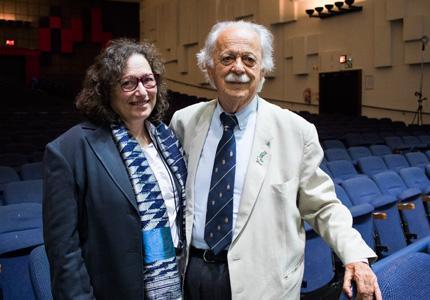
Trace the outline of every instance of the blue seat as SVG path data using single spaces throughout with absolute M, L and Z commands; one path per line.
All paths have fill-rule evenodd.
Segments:
M 309 293 L 323 287 L 331 282 L 335 275 L 332 255 L 330 247 L 325 242 L 307 223 L 305 223 L 306 239 L 304 265 L 305 263 L 301 292 L 304 293 Z
M 359 158 L 366 157 L 372 156 L 372 154 L 369 149 L 368 147 L 360 146 L 354 146 L 356 147 L 352 147 L 348 148 L 349 155 L 350 155 L 353 161 L 353 162 L 357 162 Z
M 18 174 L 14 168 L 7 166 L 0 166 L 0 205 L 2 205 L 4 200 L 4 194 L 3 196 L 4 190 L 4 185 L 10 182 L 20 181 L 20 178 Z
M 428 148 L 428 144 L 421 141 L 416 137 L 411 135 L 405 135 L 401 136 L 402 139 L 405 144 L 411 146 L 412 150 L 423 150 Z
M 3 206 L 0 207 L 0 263 L 1 267 L 0 278 L 0 290 L 4 299 L 36 299 L 30 279 L 29 264 L 29 255 L 32 248 L 39 245 L 43 244 L 42 221 L 42 209 L 41 204 L 35 203 L 22 203 Z
M 29 266 L 29 252 L 14 254 L 10 254 L 6 256 L 0 256 L 0 264 L 2 268 L 2 272 L 0 272 L 0 291 L 2 295 L 1 299 L 10 300 L 20 299 L 31 300 L 36 300 L 36 299 L 30 277 Z
M 20 169 L 20 172 L 22 180 L 27 180 L 42 179 L 43 177 L 43 163 L 41 162 L 34 162 L 32 163 L 27 163 L 22 165 Z
M 374 210 L 373 206 L 367 203 L 359 204 L 357 205 L 353 204 L 345 190 L 338 184 L 335 184 L 335 188 L 336 194 L 339 199 L 349 210 L 353 218 L 353 226 L 361 235 L 364 240 L 371 248 L 375 250 L 375 241 L 373 235 L 374 230 L 373 223 L 372 214 Z
M 344 135 L 343 140 L 344 140 L 347 147 L 362 146 L 367 145 L 366 141 L 365 141 L 360 133 L 352 132 L 351 132 Z
M 399 172 L 400 175 L 408 187 L 415 188 L 419 189 L 422 193 L 426 195 L 430 195 L 430 182 L 429 178 L 425 175 L 425 171 L 420 168 L 416 167 L 410 167 L 406 168 L 402 168 Z
M 391 195 L 397 198 L 400 203 L 399 207 L 405 231 L 406 231 L 408 241 L 412 242 L 414 238 L 411 234 L 415 234 L 417 239 L 419 239 L 430 235 L 430 226 L 423 203 L 421 199 L 421 191 L 416 188 L 408 188 L 398 173 L 391 171 L 386 171 L 373 176 L 374 180 L 382 192 L 382 193 Z M 412 203 L 414 207 L 405 204 L 408 203 Z
M 45 247 L 42 245 L 33 249 L 30 254 L 29 261 L 30 276 L 32 285 L 37 299 L 49 300 L 53 299 L 51 291 L 50 272 L 48 259 L 45 251 Z
M 4 190 L 4 200 L 5 204 L 14 204 L 27 202 L 31 202 L 42 203 L 43 193 L 43 183 L 41 179 L 36 180 L 29 180 L 14 182 L 9 183 L 5 185 Z
M 0 255 L 10 252 L 38 245 L 43 244 L 42 219 L 42 207 L 40 203 L 21 203 L 19 204 L 15 204 L 3 206 L 0 207 Z
M 358 162 L 358 166 L 362 173 L 366 174 L 370 177 L 374 175 L 375 174 L 388 170 L 388 168 L 385 164 L 383 159 L 381 157 L 375 156 L 372 156 L 368 157 L 364 157 L 359 159 Z
M 426 145 L 430 145 L 430 135 L 424 134 L 418 134 L 420 135 L 416 135 L 419 140 L 423 143 L 428 144 Z
M 386 145 L 370 145 L 369 148 L 372 154 L 376 156 L 382 156 L 390 154 L 392 154 L 392 152 L 390 148 Z
M 328 139 L 330 140 L 326 140 L 322 141 L 322 145 L 324 149 L 338 148 L 342 149 L 346 149 L 346 148 L 342 141 L 341 141 L 337 139 Z
M 385 142 L 383 138 L 376 132 L 362 132 L 362 134 L 361 134 L 364 141 L 369 145 L 373 145 L 384 144 Z
M 383 156 L 384 161 L 389 169 L 399 172 L 401 170 L 399 169 L 410 167 L 409 163 L 408 162 L 405 157 L 401 154 L 389 154 Z
M 344 180 L 358 176 L 364 176 L 359 174 L 358 174 L 354 166 L 351 161 L 343 160 L 338 160 L 334 161 L 331 161 L 327 162 L 327 166 L 331 173 L 334 179 L 338 182 L 340 182 Z
M 375 232 L 374 232 L 377 244 L 386 247 L 384 253 L 376 249 L 379 256 L 387 256 L 407 246 L 406 240 L 403 231 L 400 215 L 397 208 L 397 199 L 390 195 L 383 195 L 375 183 L 369 177 L 357 177 L 343 181 L 342 185 L 353 203 L 357 205 L 358 204 L 368 203 L 375 207 L 374 220 Z
M 389 264 L 385 264 L 379 268 L 375 270 L 382 296 L 383 299 L 397 300 L 410 299 L 428 299 L 430 294 L 430 256 L 428 253 L 417 252 L 411 253 L 398 257 Z
M 330 148 L 332 149 L 328 149 L 324 150 L 325 156 L 327 160 L 327 161 L 346 160 L 352 161 L 352 159 L 349 155 L 346 149 L 336 148 Z
M 388 137 L 384 137 L 385 142 L 390 149 L 391 149 L 393 153 L 402 153 L 406 152 L 411 151 L 412 147 L 412 146 L 405 144 L 402 139 L 398 136 L 386 136 Z
M 421 168 L 427 172 L 427 174 L 430 174 L 430 162 L 426 155 L 424 153 L 420 152 L 411 152 L 405 154 L 406 158 L 411 166 L 418 167 L 420 167 Z

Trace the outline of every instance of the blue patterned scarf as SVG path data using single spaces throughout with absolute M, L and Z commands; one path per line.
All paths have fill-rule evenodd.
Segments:
M 136 196 L 141 222 L 141 231 L 143 244 L 144 266 L 144 290 L 146 299 L 181 299 L 181 283 L 169 224 L 169 220 L 165 204 L 158 183 L 138 142 L 128 131 L 123 123 L 111 125 L 113 136 L 127 169 Z M 186 169 L 179 143 L 170 129 L 161 122 L 157 127 L 151 126 L 151 132 L 160 151 L 167 164 L 174 175 L 181 188 L 179 192 L 181 199 L 185 199 L 185 188 Z M 183 225 L 178 225 L 180 239 L 184 239 L 183 230 Z M 177 217 L 181 222 L 184 217 L 182 213 L 178 213 Z M 183 206 L 179 211 L 183 212 Z M 183 205 L 183 201 L 178 204 Z

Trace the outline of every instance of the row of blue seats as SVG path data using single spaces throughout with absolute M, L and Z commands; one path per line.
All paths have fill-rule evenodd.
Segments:
M 420 152 L 414 152 L 403 155 L 401 154 L 389 154 L 382 157 L 372 156 L 359 158 L 355 163 L 349 160 L 336 160 L 321 163 L 320 168 L 326 172 L 331 177 L 336 184 L 343 180 L 360 175 L 372 176 L 378 173 L 391 170 L 400 173 L 406 182 L 413 184 L 408 178 L 420 178 L 421 186 L 430 183 L 425 177 L 430 175 L 430 159 L 424 154 Z M 416 168 L 419 169 L 417 172 Z
M 426 150 L 430 148 L 430 135 L 423 135 L 419 136 L 390 136 L 382 138 L 379 142 L 370 143 L 357 141 L 358 142 L 352 142 L 347 140 L 344 142 L 339 139 L 332 139 L 322 140 L 321 143 L 324 149 L 329 149 L 336 148 L 345 149 L 353 147 L 357 147 L 362 146 L 371 148 L 373 146 L 381 145 L 385 145 L 389 148 L 391 152 L 398 152 L 419 151 Z M 375 150 L 378 151 L 378 149 Z
M 48 300 L 52 299 L 50 284 L 50 280 L 49 265 L 43 244 L 42 215 L 42 205 L 39 203 L 20 203 L 0 206 L 0 264 L 1 268 L 0 277 L 0 299 L 8 300 L 23 299 L 29 300 L 38 299 L 44 299 Z
M 428 194 L 416 188 L 409 188 L 395 171 L 388 171 L 376 175 L 371 178 L 367 176 L 359 176 L 345 180 L 340 184 L 335 184 L 337 197 L 348 207 L 353 217 L 353 227 L 360 232 L 366 243 L 377 252 L 381 261 L 408 247 L 409 244 L 414 244 L 430 236 L 430 225 L 428 217 L 429 206 L 427 202 L 429 198 Z M 329 247 L 310 226 L 305 225 L 307 241 L 305 251 L 305 268 L 304 281 L 302 287 L 302 293 L 314 293 L 328 287 L 332 287 L 336 280 L 340 280 L 339 271 L 336 267 L 336 261 Z
M 21 165 L 19 172 L 14 168 L 5 166 L 0 166 L 0 204 L 10 204 L 22 202 L 34 202 L 41 203 L 42 195 L 42 186 L 43 166 L 43 162 L 38 162 L 34 163 L 28 163 Z

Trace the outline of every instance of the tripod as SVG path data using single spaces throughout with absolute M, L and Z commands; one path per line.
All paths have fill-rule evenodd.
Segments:
M 411 124 L 416 124 L 420 126 L 423 124 L 422 113 L 423 107 L 422 102 L 428 99 L 422 95 L 423 86 L 424 66 L 424 53 L 427 42 L 428 43 L 429 39 L 427 36 L 423 36 L 421 39 L 422 46 L 421 50 L 421 61 L 420 68 L 421 66 L 420 82 L 419 91 L 417 91 L 413 94 L 417 97 L 418 107 L 416 111 L 412 120 Z

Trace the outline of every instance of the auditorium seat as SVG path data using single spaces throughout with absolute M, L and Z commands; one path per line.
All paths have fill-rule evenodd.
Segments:
M 369 148 L 373 155 L 376 156 L 382 156 L 390 154 L 392 154 L 392 152 L 390 148 L 386 145 L 370 145 Z
M 381 157 L 375 156 L 370 156 L 368 157 L 364 157 L 359 159 L 358 162 L 358 167 L 361 172 L 369 176 L 370 177 L 378 173 L 388 170 L 388 168 Z
M 309 293 L 321 288 L 330 283 L 334 276 L 334 267 L 332 255 L 330 247 L 325 242 L 307 223 L 305 223 L 306 239 L 304 263 L 305 263 L 303 280 L 302 283 L 301 293 Z
M 426 155 L 424 153 L 420 152 L 409 152 L 411 153 L 406 153 L 405 156 L 411 166 L 421 168 L 427 172 L 427 174 L 430 174 L 430 162 Z
M 358 159 L 362 158 L 363 157 L 367 157 L 372 156 L 372 154 L 369 149 L 368 147 L 362 146 L 357 146 L 353 147 L 349 147 L 348 149 L 348 152 L 352 159 L 354 163 L 357 163 Z
M 353 218 L 353 227 L 360 233 L 364 240 L 371 248 L 375 250 L 375 241 L 373 235 L 374 229 L 373 225 L 372 214 L 374 210 L 373 206 L 367 203 L 359 204 L 357 205 L 353 204 L 345 190 L 338 184 L 335 184 L 336 195 L 342 203 L 344 205 L 349 209 Z
M 4 203 L 7 205 L 28 202 L 42 203 L 43 191 L 43 183 L 41 179 L 34 180 L 29 180 L 13 182 L 8 183 L 4 187 Z
M 389 154 L 383 156 L 384 161 L 389 169 L 399 172 L 401 170 L 399 169 L 410 167 L 410 166 L 404 155 L 400 154 Z
M 324 140 L 322 141 L 322 145 L 324 149 L 330 149 L 335 148 L 346 149 L 346 148 L 342 141 L 341 141 L 337 139 L 331 139 L 327 140 Z
M 387 194 L 396 197 L 399 201 L 398 207 L 403 221 L 405 232 L 410 235 L 405 237 L 411 242 L 415 239 L 410 234 L 417 234 L 417 240 L 430 235 L 430 226 L 423 203 L 421 199 L 421 191 L 416 188 L 408 188 L 398 173 L 391 171 L 386 171 L 373 176 L 373 178 L 383 194 Z
M 391 150 L 394 153 L 402 153 L 410 151 L 412 148 L 412 146 L 405 144 L 402 139 L 398 136 L 386 136 L 388 137 L 384 137 L 384 139 L 387 145 Z
M 4 200 L 4 185 L 10 182 L 20 181 L 20 178 L 17 172 L 14 168 L 6 166 L 0 166 L 0 205 L 2 205 Z
M 399 213 L 397 207 L 397 199 L 390 195 L 383 195 L 375 183 L 370 178 L 361 176 L 349 179 L 342 182 L 342 187 L 344 188 L 352 202 L 356 205 L 360 204 L 367 203 L 375 207 L 374 218 L 376 243 L 384 247 L 386 247 L 384 253 L 377 253 L 381 256 L 387 256 L 403 248 L 407 245 Z
M 402 139 L 405 144 L 411 146 L 412 150 L 417 150 L 419 151 L 424 150 L 428 148 L 428 144 L 421 141 L 416 137 L 411 135 L 405 135 L 401 136 Z
M 50 275 L 49 262 L 46 254 L 45 247 L 42 245 L 33 249 L 30 254 L 29 261 L 30 276 L 32 285 L 37 299 L 49 300 L 53 299 L 51 288 Z
M 35 203 L 23 203 L 19 204 L 13 204 L 0 207 L 0 264 L 1 268 L 0 277 L 0 289 L 3 299 L 7 300 L 18 299 L 36 299 L 30 279 L 29 262 L 30 251 L 37 246 L 43 244 L 42 219 L 42 209 L 41 204 Z
M 43 163 L 41 162 L 34 162 L 32 163 L 27 163 L 22 165 L 20 169 L 20 173 L 22 180 L 27 180 L 42 179 L 43 177 Z
M 332 149 L 328 149 L 324 150 L 325 156 L 327 160 L 328 161 L 345 160 L 352 161 L 352 159 L 348 153 L 346 149 L 336 148 L 330 148 Z
M 333 177 L 332 177 L 336 182 L 340 182 L 347 179 L 359 176 L 366 176 L 358 173 L 351 161 L 343 160 L 334 160 L 336 161 L 331 161 L 327 162 L 327 166 L 331 173 Z
M 378 268 L 374 267 L 383 299 L 395 300 L 414 299 L 428 299 L 430 294 L 430 254 L 421 252 L 413 252 L 390 261 L 390 264 L 385 264 Z

